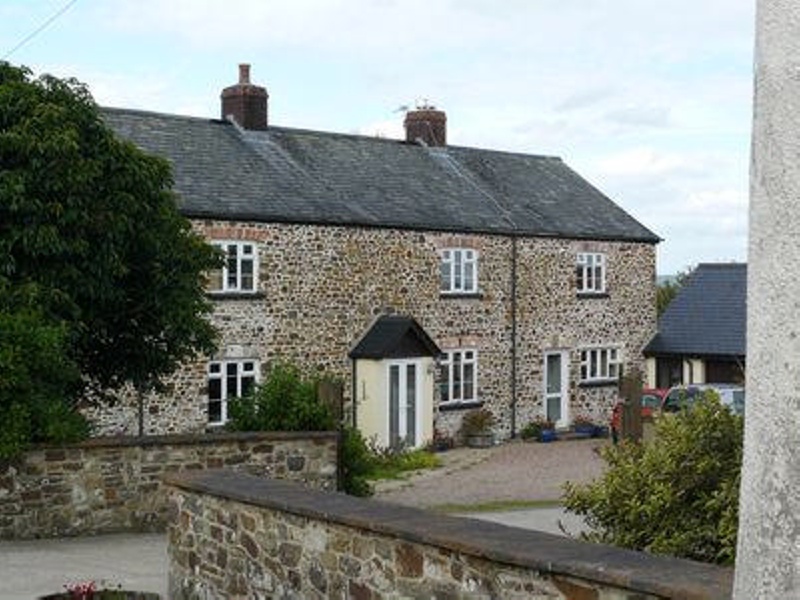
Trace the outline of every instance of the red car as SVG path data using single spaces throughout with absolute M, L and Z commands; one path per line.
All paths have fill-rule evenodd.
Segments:
M 657 388 L 643 388 L 641 397 L 642 417 L 651 417 L 654 413 L 660 409 L 663 400 L 668 390 Z M 623 401 L 618 401 L 613 408 L 610 424 L 612 439 L 615 444 L 618 439 L 621 431 L 622 423 L 622 415 Z

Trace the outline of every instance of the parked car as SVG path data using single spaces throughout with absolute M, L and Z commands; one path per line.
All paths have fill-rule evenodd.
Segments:
M 745 394 L 745 388 L 737 384 L 692 384 L 672 387 L 664 398 L 661 407 L 662 412 L 667 413 L 677 412 L 684 408 L 690 408 L 697 398 L 707 390 L 711 390 L 717 393 L 723 405 L 727 406 L 735 414 L 744 414 Z
M 668 390 L 657 388 L 644 388 L 642 391 L 641 401 L 642 411 L 642 417 L 647 417 L 652 416 L 656 413 L 661 410 L 661 406 Z
M 667 390 L 658 388 L 644 388 L 640 399 L 641 403 L 641 413 L 643 418 L 650 417 L 654 415 L 660 411 Z M 612 410 L 610 425 L 612 439 L 615 444 L 621 434 L 623 401 L 619 401 L 615 405 Z

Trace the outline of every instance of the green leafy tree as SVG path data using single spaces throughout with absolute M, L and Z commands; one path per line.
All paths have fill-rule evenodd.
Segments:
M 42 76 L 34 79 L 30 71 L 0 61 L 0 274 L 10 292 L 32 286 L 38 290 L 35 311 L 29 314 L 18 307 L 7 308 L 7 318 L 38 321 L 40 340 L 61 357 L 55 364 L 78 371 L 78 385 L 65 387 L 52 369 L 39 372 L 41 378 L 54 378 L 51 396 L 74 401 L 87 385 L 99 390 L 112 390 L 129 383 L 141 391 L 152 388 L 182 361 L 197 353 L 213 351 L 215 331 L 206 317 L 211 308 L 204 295 L 202 274 L 221 263 L 218 253 L 198 235 L 178 212 L 169 164 L 116 137 L 105 124 L 87 89 L 76 80 Z M 19 361 L 3 365 L 0 379 L 17 380 Z M 4 399 L 0 411 L 11 410 Z
M 693 272 L 693 268 L 687 267 L 686 269 L 678 273 L 675 278 L 658 285 L 656 291 L 656 299 L 657 315 L 660 316 L 666 309 L 686 282 Z
M 605 448 L 602 455 L 608 465 L 603 477 L 586 485 L 566 484 L 564 499 L 566 509 L 584 517 L 591 530 L 583 536 L 589 540 L 634 549 L 716 563 L 732 564 L 735 559 L 740 475 L 743 441 L 743 419 L 723 406 L 715 394 L 710 392 L 690 409 L 657 419 L 655 440 L 645 444 L 626 441 L 618 446 Z
M 67 328 L 62 324 L 53 324 L 44 317 L 38 305 L 39 292 L 33 284 L 12 292 L 7 282 L 0 278 L 0 414 L 2 421 L 0 428 L 0 459 L 14 457 L 31 442 L 42 441 L 68 442 L 79 439 L 88 434 L 88 423 L 73 408 L 68 399 L 80 388 L 80 375 L 76 365 L 67 355 Z
M 219 257 L 178 212 L 169 164 L 116 137 L 103 121 L 86 87 L 72 79 L 64 80 L 45 75 L 34 80 L 28 70 L 0 62 L 0 269 L 13 287 L 33 282 L 48 292 L 48 301 L 41 307 L 46 317 L 68 327 L 69 356 L 78 363 L 81 374 L 107 389 L 127 383 L 143 387 L 174 370 L 178 363 L 196 352 L 213 350 L 214 330 L 205 317 L 211 309 L 204 295 L 202 273 L 219 264 Z
M 336 422 L 331 408 L 317 397 L 318 379 L 306 378 L 296 366 L 278 362 L 271 365 L 263 381 L 250 393 L 241 398 L 231 400 L 229 404 L 229 429 L 241 431 L 323 431 L 336 429 Z

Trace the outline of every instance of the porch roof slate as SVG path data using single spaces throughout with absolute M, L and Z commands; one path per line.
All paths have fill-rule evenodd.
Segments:
M 406 358 L 425 356 L 437 356 L 442 352 L 416 320 L 410 317 L 398 315 L 381 315 L 351 351 L 349 357 L 353 359 L 363 359 Z

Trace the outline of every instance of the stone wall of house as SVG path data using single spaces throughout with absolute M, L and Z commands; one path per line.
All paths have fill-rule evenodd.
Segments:
M 579 345 L 618 344 L 628 365 L 641 366 L 641 350 L 655 331 L 655 250 L 651 244 L 582 241 L 541 238 L 512 239 L 504 236 L 453 234 L 390 229 L 207 221 L 194 224 L 209 240 L 247 240 L 259 243 L 259 293 L 248 297 L 223 296 L 216 299 L 214 320 L 222 332 L 218 357 L 254 358 L 264 364 L 280 358 L 298 363 L 310 371 L 340 377 L 349 398 L 351 366 L 347 353 L 378 315 L 391 312 L 413 316 L 443 350 L 469 347 L 478 350 L 478 399 L 498 417 L 496 429 L 500 439 L 512 436 L 512 283 L 514 244 L 517 248 L 517 369 L 517 427 L 543 411 L 542 384 L 543 351 L 558 348 L 569 349 L 573 396 L 571 413 L 586 412 L 604 421 L 614 399 L 615 387 L 582 388 L 577 385 Z M 169 394 L 148 398 L 144 431 L 151 433 L 201 431 L 207 424 L 206 360 L 190 365 L 169 382 Z M 439 290 L 439 250 L 448 247 L 466 247 L 478 251 L 479 294 L 459 297 L 443 296 Z M 581 250 L 607 253 L 609 294 L 601 298 L 578 298 L 575 288 L 575 258 Z M 87 409 L 101 433 L 136 432 L 136 404 L 130 396 L 111 407 Z M 452 433 L 457 432 L 464 410 L 441 412 L 436 426 Z
M 219 471 L 174 476 L 168 479 L 170 499 L 169 556 L 169 595 L 173 599 L 268 597 L 315 599 L 332 598 L 374 599 L 387 598 L 459 598 L 641 600 L 658 598 L 719 599 L 730 597 L 732 570 L 683 560 L 660 557 L 482 521 L 438 515 L 413 508 L 307 490 L 290 482 L 251 478 L 235 473 Z
M 166 473 L 226 467 L 264 477 L 289 478 L 319 489 L 336 489 L 338 433 L 319 433 L 259 433 L 100 439 L 63 447 L 45 447 L 32 450 L 13 462 L 0 463 L 0 539 L 17 539 L 94 534 L 127 531 L 163 531 L 166 525 L 166 499 L 161 480 Z

